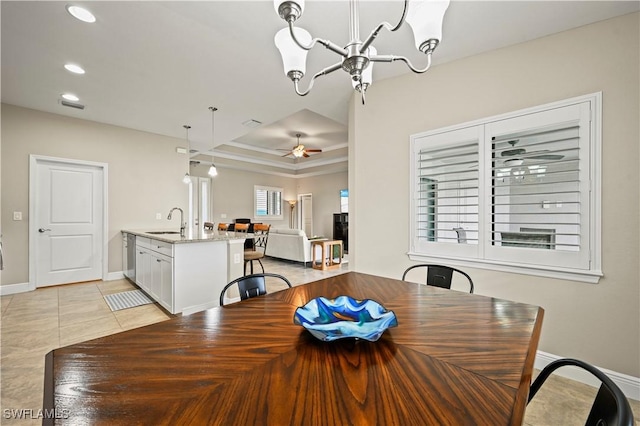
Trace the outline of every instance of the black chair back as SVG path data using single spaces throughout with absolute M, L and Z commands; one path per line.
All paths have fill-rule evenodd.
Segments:
M 430 264 L 418 264 L 410 267 L 405 270 L 402 277 L 404 282 L 409 271 L 418 268 L 427 268 L 426 284 L 429 285 L 447 289 L 451 289 L 454 273 L 458 273 L 465 277 L 468 280 L 470 289 L 469 290 L 470 294 L 474 292 L 474 285 L 470 276 L 466 273 L 456 268 L 442 265 Z
M 221 292 L 219 301 L 220 306 L 224 306 L 224 296 L 229 288 L 237 284 L 241 300 L 245 300 L 249 298 L 255 297 L 267 294 L 266 283 L 266 277 L 273 277 L 282 280 L 290 289 L 292 286 L 290 281 L 282 275 L 270 273 L 262 273 L 258 274 L 253 274 L 244 276 L 237 278 L 226 285 Z
M 238 288 L 240 295 L 241 301 L 249 298 L 263 295 L 267 293 L 266 288 L 266 281 L 264 276 L 249 276 L 244 279 L 238 282 Z
M 567 358 L 554 361 L 547 365 L 538 375 L 531 386 L 528 401 L 530 402 L 550 375 L 557 369 L 564 366 L 575 366 L 584 369 L 600 380 L 601 385 L 592 405 L 589 415 L 584 426 L 631 426 L 635 425 L 632 411 L 629 403 L 626 397 L 620 388 L 605 374 L 597 368 L 581 360 Z

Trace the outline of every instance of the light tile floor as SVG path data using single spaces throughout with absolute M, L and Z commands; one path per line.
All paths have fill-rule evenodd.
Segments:
M 53 349 L 167 320 L 171 316 L 154 304 L 112 312 L 102 296 L 136 288 L 128 281 L 124 279 L 107 282 L 92 282 L 44 288 L 31 292 L 0 297 L 0 424 L 41 425 L 41 419 L 7 419 L 9 409 L 32 409 L 34 414 L 42 407 L 44 364 L 44 356 Z M 582 425 L 596 390 L 591 387 L 569 380 L 553 376 L 545 385 L 527 409 L 525 425 Z M 268 258 L 263 261 L 266 271 L 285 275 L 294 286 L 348 271 L 348 263 L 334 271 L 320 271 L 292 262 L 280 261 Z M 635 413 L 640 413 L 640 402 L 631 401 Z

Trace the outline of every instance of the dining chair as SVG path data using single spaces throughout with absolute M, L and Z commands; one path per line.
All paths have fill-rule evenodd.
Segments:
M 237 234 L 247 234 L 249 229 L 249 224 L 247 223 L 235 223 L 234 226 L 234 232 Z
M 585 426 L 600 426 L 604 425 L 613 426 L 634 426 L 634 417 L 628 400 L 622 391 L 607 375 L 597 368 L 583 361 L 575 359 L 566 358 L 553 361 L 545 367 L 541 371 L 536 378 L 530 388 L 528 403 L 531 401 L 547 379 L 556 369 L 566 366 L 573 366 L 581 368 L 597 378 L 601 383 L 599 390 L 595 398 L 585 424 Z
M 217 229 L 219 231 L 228 231 L 228 229 L 229 225 L 225 223 L 219 223 Z
M 290 281 L 285 277 L 281 275 L 272 273 L 261 273 L 259 274 L 253 274 L 240 277 L 235 279 L 226 285 L 221 292 L 219 301 L 220 306 L 224 306 L 224 300 L 225 294 L 230 287 L 237 284 L 241 301 L 242 300 L 267 294 L 266 278 L 271 277 L 280 280 L 290 288 L 292 287 Z
M 244 263 L 245 275 L 247 263 L 250 263 L 250 274 L 254 274 L 254 267 L 253 262 L 257 260 L 262 268 L 262 272 L 264 273 L 264 267 L 261 261 L 265 256 L 268 239 L 269 229 L 270 231 L 270 225 L 264 224 L 254 224 L 253 229 L 254 241 L 252 248 L 244 250 Z
M 406 277 L 409 271 L 418 268 L 427 268 L 426 284 L 429 285 L 447 289 L 451 289 L 452 282 L 454 279 L 454 273 L 460 274 L 467 279 L 470 286 L 469 293 L 474 293 L 474 285 L 470 276 L 466 273 L 458 269 L 452 267 L 433 264 L 418 264 L 410 267 L 405 270 L 402 277 L 402 281 L 406 281 Z
M 214 230 L 214 223 L 212 222 L 204 222 L 203 226 L 204 230 Z

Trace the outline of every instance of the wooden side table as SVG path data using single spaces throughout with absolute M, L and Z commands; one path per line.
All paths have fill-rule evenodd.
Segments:
M 338 268 L 341 266 L 343 254 L 343 242 L 340 240 L 311 240 L 312 268 L 322 270 L 329 270 Z M 334 247 L 339 247 L 339 255 L 336 259 L 334 255 Z M 318 258 L 316 254 L 319 251 L 315 249 L 319 246 L 320 257 Z

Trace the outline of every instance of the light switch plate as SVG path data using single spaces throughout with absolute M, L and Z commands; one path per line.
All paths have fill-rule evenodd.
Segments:
M 156 218 L 157 220 L 161 220 L 162 218 L 162 214 L 160 213 L 156 213 Z
M 22 219 L 22 212 L 18 211 L 14 211 L 16 212 L 13 212 L 13 220 L 16 221 L 21 221 Z
M 223 219 L 227 218 L 227 215 L 224 213 L 223 213 L 219 216 Z

